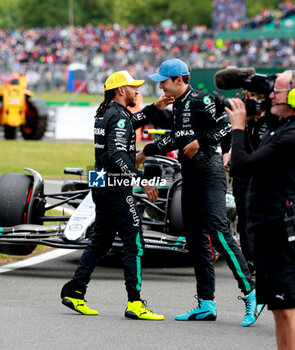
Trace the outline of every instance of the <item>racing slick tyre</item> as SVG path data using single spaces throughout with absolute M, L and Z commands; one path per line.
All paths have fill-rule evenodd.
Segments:
M 28 223 L 28 205 L 30 201 L 33 187 L 33 177 L 25 174 L 13 173 L 6 173 L 0 176 L 0 227 L 8 227 Z M 12 255 L 27 255 L 33 252 L 33 251 L 37 245 L 23 244 L 20 245 L 12 244 L 6 243 L 0 243 L 0 253 Z
M 182 188 L 183 187 L 179 186 L 174 191 L 171 203 L 171 208 L 169 234 L 172 235 L 176 236 L 183 235 L 184 228 L 182 216 L 181 199 Z
M 47 126 L 48 110 L 44 102 L 39 99 L 33 98 L 35 99 L 31 98 L 27 100 L 28 109 L 26 116 L 26 122 L 21 128 L 22 136 L 27 140 L 37 140 L 41 139 L 44 135 L 46 131 Z

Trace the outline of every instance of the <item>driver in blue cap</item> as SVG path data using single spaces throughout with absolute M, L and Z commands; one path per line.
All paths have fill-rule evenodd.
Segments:
M 184 227 L 189 250 L 193 260 L 195 275 L 197 282 L 197 292 L 198 306 L 174 318 L 179 321 L 194 320 L 216 320 L 217 315 L 215 299 L 215 279 L 214 266 L 210 248 L 209 235 L 214 246 L 224 257 L 228 265 L 232 271 L 240 289 L 244 295 L 242 299 L 246 305 L 246 312 L 241 326 L 246 327 L 254 323 L 262 309 L 262 305 L 257 305 L 255 286 L 245 260 L 229 229 L 226 213 L 226 177 L 221 157 L 217 152 L 217 144 L 231 133 L 231 126 L 228 114 L 224 112 L 217 113 L 214 98 L 210 95 L 203 92 L 194 90 L 189 84 L 190 80 L 190 69 L 182 60 L 173 58 L 162 63 L 159 72 L 148 77 L 154 81 L 160 83 L 160 87 L 164 92 L 165 96 L 175 98 L 173 105 L 173 129 L 171 135 L 154 143 L 146 145 L 142 152 L 137 158 L 138 164 L 144 161 L 146 156 L 165 153 L 177 149 L 181 167 L 183 181 L 181 202 Z

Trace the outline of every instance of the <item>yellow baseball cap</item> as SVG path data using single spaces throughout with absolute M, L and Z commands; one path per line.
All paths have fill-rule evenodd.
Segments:
M 110 75 L 107 79 L 104 86 L 104 91 L 105 91 L 117 88 L 123 86 L 127 86 L 127 85 L 131 86 L 140 87 L 146 81 L 142 80 L 134 80 L 130 74 L 125 70 L 123 71 L 116 72 Z

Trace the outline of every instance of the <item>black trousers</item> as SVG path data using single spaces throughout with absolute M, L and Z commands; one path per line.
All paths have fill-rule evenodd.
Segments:
M 117 231 L 123 243 L 122 256 L 126 289 L 128 293 L 139 294 L 141 287 L 141 256 L 143 255 L 144 243 L 142 232 L 141 219 L 131 190 L 125 189 L 111 190 L 102 188 L 92 190 L 93 200 L 96 206 L 96 212 L 95 229 L 91 238 L 91 242 L 84 250 L 73 278 L 75 284 L 85 290 L 90 280 L 91 275 L 96 265 L 107 253 L 111 246 Z
M 243 179 L 236 177 L 234 177 L 232 182 L 233 194 L 235 198 L 237 214 L 238 216 L 238 227 L 237 227 L 240 237 L 240 241 L 242 252 L 246 260 L 247 261 L 254 262 L 254 235 L 252 231 L 247 228 L 247 195 L 248 191 L 249 179 Z
M 267 304 L 270 310 L 295 308 L 295 248 L 288 240 L 285 224 L 282 218 L 267 222 L 254 228 L 254 255 L 255 261 L 257 288 L 257 302 Z
M 206 299 L 213 299 L 215 291 L 215 279 L 214 266 L 208 236 L 210 235 L 211 241 L 214 246 L 225 258 L 228 265 L 232 271 L 240 289 L 244 294 L 248 294 L 255 286 L 250 273 L 246 262 L 239 247 L 230 232 L 226 214 L 226 179 L 224 170 L 221 168 L 214 171 L 207 172 L 200 175 L 196 174 L 194 183 L 184 183 L 182 191 L 182 211 L 185 233 L 187 237 L 188 247 L 193 259 L 196 281 L 197 279 L 197 294 L 199 298 Z

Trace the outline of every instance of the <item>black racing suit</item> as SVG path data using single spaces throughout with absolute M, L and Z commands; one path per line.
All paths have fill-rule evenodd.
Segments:
M 233 176 L 242 174 L 251 176 L 248 199 L 248 228 L 254 232 L 254 257 L 256 272 L 257 303 L 268 303 L 269 309 L 295 308 L 295 242 L 288 242 L 288 237 L 284 219 L 287 209 L 287 203 L 295 202 L 295 116 L 282 120 L 279 127 L 266 133 L 256 152 L 248 154 L 245 145 L 245 132 L 241 130 L 233 130 L 232 162 Z M 293 225 L 293 236 L 295 233 Z
M 135 129 L 145 124 L 157 110 L 154 105 L 147 106 L 141 112 L 133 114 L 121 104 L 112 101 L 105 113 L 101 116 L 96 116 L 94 132 L 95 136 L 95 150 L 96 170 L 107 172 L 106 187 L 92 189 L 93 200 L 96 206 L 96 216 L 94 232 L 91 238 L 91 242 L 86 248 L 81 258 L 73 279 L 74 283 L 79 287 L 81 291 L 85 291 L 91 275 L 96 265 L 106 254 L 110 248 L 117 231 L 123 243 L 123 261 L 125 282 L 129 300 L 138 300 L 141 287 L 141 257 L 143 253 L 144 243 L 141 224 L 141 218 L 137 208 L 130 183 L 132 177 L 143 177 L 142 173 L 135 168 L 136 142 Z M 127 184 L 120 181 L 127 180 Z
M 236 279 L 242 292 L 247 295 L 254 287 L 245 259 L 230 232 L 226 214 L 226 177 L 221 158 L 217 151 L 216 145 L 232 130 L 228 115 L 224 111 L 221 115 L 216 113 L 215 101 L 212 96 L 196 91 L 189 87 L 183 95 L 176 99 L 173 105 L 174 125 L 171 135 L 158 142 L 148 145 L 144 149 L 144 155 L 151 155 L 165 152 L 178 148 L 183 180 L 182 197 L 182 208 L 184 227 L 189 250 L 193 258 L 195 274 L 197 281 L 197 293 L 199 298 L 206 299 L 213 299 L 215 291 L 215 279 L 214 268 L 208 236 L 210 235 L 211 240 L 216 249 L 224 256 Z M 191 160 L 183 154 L 183 148 L 193 140 L 198 140 L 200 147 L 198 152 Z

